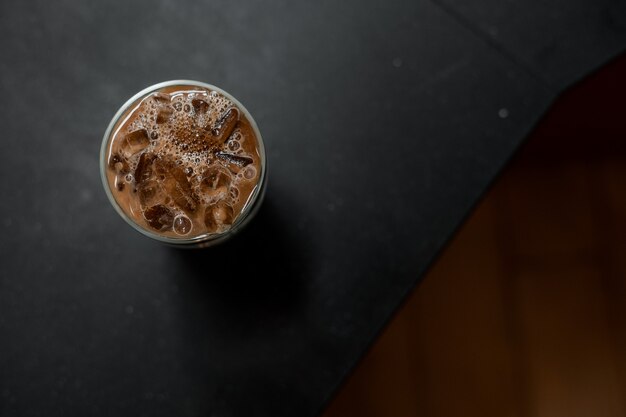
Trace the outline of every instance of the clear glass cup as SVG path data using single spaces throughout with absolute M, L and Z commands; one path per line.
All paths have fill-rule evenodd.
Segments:
M 103 139 L 100 152 L 100 169 L 101 177 L 105 191 L 110 202 L 120 216 L 133 228 L 149 238 L 177 247 L 192 248 L 199 248 L 212 246 L 227 240 L 236 234 L 253 218 L 258 211 L 264 197 L 267 183 L 267 166 L 264 143 L 261 134 L 255 121 L 247 109 L 235 98 L 227 92 L 213 85 L 193 80 L 173 80 L 155 84 L 139 92 L 129 99 L 117 112 L 107 127 Z M 107 178 L 107 151 L 116 129 L 122 122 L 129 109 L 134 108 L 136 104 L 152 93 L 171 86 L 186 86 L 199 87 L 218 92 L 233 102 L 248 120 L 257 138 L 260 161 L 260 171 L 257 177 L 257 183 L 247 202 L 234 222 L 229 229 L 221 233 L 208 233 L 190 238 L 165 236 L 145 228 L 135 222 L 132 218 L 128 217 L 115 198 L 110 188 Z

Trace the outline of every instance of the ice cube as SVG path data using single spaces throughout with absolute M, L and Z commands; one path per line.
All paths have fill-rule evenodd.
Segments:
M 191 102 L 195 112 L 198 113 L 206 113 L 209 109 L 209 104 L 204 100 L 198 98 L 194 98 Z
M 175 217 L 173 227 L 175 232 L 181 235 L 185 235 L 189 233 L 192 227 L 192 224 L 189 218 L 185 217 L 187 216 L 182 216 Z
M 148 146 L 150 142 L 150 138 L 146 129 L 139 129 L 125 135 L 125 136 L 121 144 L 121 148 L 126 157 L 129 157 L 139 152 Z
M 165 123 L 169 120 L 172 115 L 174 111 L 174 109 L 168 105 L 166 106 L 160 107 L 157 114 L 156 121 L 157 124 L 161 124 Z
M 153 179 L 149 179 L 138 184 L 136 188 L 140 203 L 142 207 L 147 207 L 152 206 L 156 204 L 161 203 L 165 200 L 166 196 L 162 188 L 158 182 Z
M 161 179 L 161 184 L 166 193 L 170 196 L 177 206 L 186 212 L 193 213 L 197 208 L 197 198 L 194 194 L 184 170 L 172 160 L 157 159 L 155 163 L 155 170 Z
M 207 232 L 212 233 L 213 233 L 217 232 L 218 226 L 213 213 L 213 206 L 208 206 L 205 208 L 204 221 Z
M 174 219 L 174 213 L 170 209 L 161 204 L 150 207 L 144 211 L 143 215 L 146 220 L 151 227 L 159 231 L 169 230 L 172 228 Z
M 171 100 L 171 96 L 169 94 L 160 92 L 155 92 L 152 97 L 155 101 L 162 104 L 169 104 Z
M 215 156 L 228 164 L 236 172 L 241 168 L 253 163 L 253 159 L 245 156 L 228 153 L 221 151 L 216 151 Z
M 221 199 L 226 197 L 228 192 L 228 188 L 231 182 L 232 177 L 228 170 L 218 165 L 211 165 L 202 175 L 199 188 L 203 195 L 205 197 L 211 200 Z
M 232 107 L 227 110 L 224 113 L 216 122 L 211 132 L 216 137 L 216 141 L 221 144 L 227 140 L 237 124 L 239 119 L 239 109 Z
M 165 194 L 157 180 L 155 171 L 154 162 L 157 157 L 151 153 L 145 153 L 141 155 L 136 168 L 134 177 L 135 179 L 135 189 L 137 192 L 142 207 L 151 206 L 161 202 L 166 198 Z
M 153 179 L 154 171 L 153 165 L 156 155 L 147 151 L 146 153 L 141 154 L 134 175 L 135 181 L 137 186 L 146 181 Z
M 232 207 L 228 204 L 220 200 L 213 208 L 213 215 L 215 220 L 218 224 L 225 225 L 231 225 L 233 221 L 234 217 L 234 212 Z
M 214 205 L 206 206 L 204 217 L 204 222 L 208 232 L 213 233 L 217 232 L 220 228 L 224 230 L 225 226 L 231 225 L 234 219 L 234 212 L 232 207 L 228 204 L 222 201 L 221 201 Z

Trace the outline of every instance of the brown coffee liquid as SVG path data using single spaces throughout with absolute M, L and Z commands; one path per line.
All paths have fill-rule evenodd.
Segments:
M 196 86 L 180 85 L 163 88 L 134 103 L 120 118 L 113 130 L 106 154 L 108 185 L 117 203 L 127 216 L 143 228 L 167 237 L 188 239 L 207 234 L 222 233 L 230 229 L 247 205 L 259 181 L 262 167 L 258 140 L 254 130 L 242 110 L 221 93 Z

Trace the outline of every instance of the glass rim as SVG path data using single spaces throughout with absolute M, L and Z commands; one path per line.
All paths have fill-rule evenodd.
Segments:
M 104 134 L 100 150 L 100 173 L 103 186 L 109 201 L 119 215 L 131 226 L 136 230 L 146 236 L 161 242 L 177 246 L 195 246 L 203 243 L 210 244 L 215 244 L 228 239 L 240 230 L 252 217 L 256 212 L 264 197 L 267 172 L 267 165 L 264 142 L 255 120 L 245 106 L 229 93 L 217 86 L 199 81 L 181 79 L 161 82 L 145 88 L 132 96 L 120 107 L 111 120 Z M 128 217 L 116 200 L 108 183 L 106 171 L 107 167 L 105 159 L 113 130 L 120 119 L 133 104 L 159 89 L 176 85 L 201 87 L 222 94 L 231 101 L 244 113 L 257 137 L 260 161 L 260 173 L 257 185 L 236 220 L 228 230 L 222 233 L 206 233 L 190 238 L 176 238 L 160 235 L 143 227 Z

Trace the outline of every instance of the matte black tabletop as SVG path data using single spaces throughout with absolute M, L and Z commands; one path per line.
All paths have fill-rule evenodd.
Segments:
M 3 136 L 0 157 L 0 416 L 318 416 L 341 382 L 532 127 L 559 92 L 622 51 L 626 45 L 626 2 L 608 0 L 472 1 L 461 0 L 302 2 L 278 1 L 170 1 L 113 2 L 8 0 L 0 3 L 0 130 Z M 257 218 L 239 237 L 221 247 L 199 251 L 179 251 L 151 241 L 127 226 L 108 203 L 99 178 L 98 155 L 103 132 L 116 110 L 134 93 L 156 82 L 184 78 L 208 82 L 224 88 L 245 104 L 261 127 L 268 153 L 269 178 L 267 198 Z

